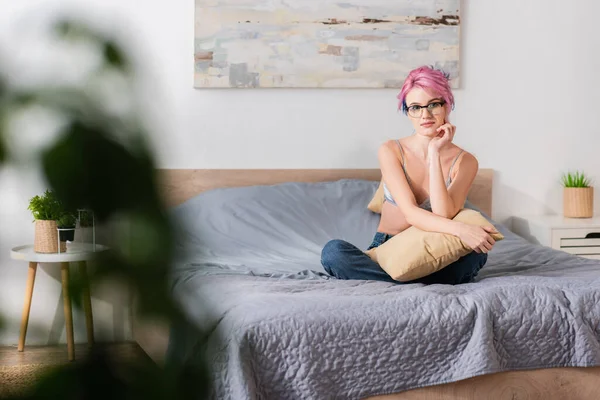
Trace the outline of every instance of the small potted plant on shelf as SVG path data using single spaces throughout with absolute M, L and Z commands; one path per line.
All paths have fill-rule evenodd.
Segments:
M 72 241 L 74 240 L 76 224 L 76 215 L 72 212 L 68 211 L 64 211 L 57 221 L 57 225 L 59 229 L 59 236 L 61 242 Z
M 57 220 L 62 216 L 63 211 L 60 203 L 51 191 L 46 190 L 42 196 L 37 195 L 30 199 L 28 209 L 31 211 L 35 221 L 35 230 L 34 251 L 41 253 L 54 253 L 58 252 L 58 241 Z
M 563 193 L 563 211 L 564 217 L 573 218 L 588 218 L 593 217 L 593 188 L 590 179 L 582 172 L 577 171 L 574 173 L 568 172 L 562 175 Z

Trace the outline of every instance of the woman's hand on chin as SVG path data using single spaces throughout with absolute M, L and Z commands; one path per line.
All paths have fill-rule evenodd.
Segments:
M 456 130 L 455 126 L 449 123 L 445 123 L 435 130 L 439 133 L 429 142 L 429 152 L 439 152 L 439 150 L 448 144 L 452 142 Z

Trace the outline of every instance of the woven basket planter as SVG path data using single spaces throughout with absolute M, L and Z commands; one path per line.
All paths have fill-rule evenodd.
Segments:
M 56 221 L 50 220 L 35 220 L 35 228 L 34 251 L 40 253 L 58 253 L 58 234 Z M 66 243 L 61 242 L 61 252 L 66 251 Z
M 571 218 L 589 218 L 593 217 L 593 187 L 565 187 L 563 194 L 563 209 L 564 217 Z

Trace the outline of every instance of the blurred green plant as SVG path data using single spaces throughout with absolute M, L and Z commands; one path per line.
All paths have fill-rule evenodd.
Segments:
M 563 174 L 561 178 L 562 186 L 569 188 L 575 187 L 573 188 L 581 188 L 590 187 L 591 181 L 583 172 L 576 171 L 574 172 L 568 172 Z
M 3 138 L 5 137 L 4 132 L 6 130 L 5 113 L 0 111 L 0 163 L 4 163 L 6 156 L 6 152 Z M 8 102 L 9 95 L 7 93 L 6 86 L 0 75 L 0 110 L 4 110 Z
M 138 116 L 132 111 L 118 118 L 107 112 L 88 87 L 78 88 L 57 86 L 17 88 L 5 84 L 0 77 L 0 161 L 8 158 L 3 141 L 11 114 L 16 110 L 35 105 L 52 111 L 67 120 L 58 139 L 42 151 L 41 162 L 44 174 L 53 194 L 63 210 L 91 209 L 98 224 L 119 220 L 115 228 L 110 252 L 100 260 L 88 276 L 92 284 L 107 278 L 119 279 L 132 289 L 139 305 L 136 311 L 139 317 L 162 321 L 169 324 L 174 321 L 196 331 L 198 338 L 206 337 L 199 327 L 190 324 L 170 295 L 168 273 L 173 254 L 173 228 L 160 199 L 155 178 L 155 162 L 146 140 L 146 131 Z M 196 360 L 194 364 L 158 366 L 137 360 L 115 363 L 103 347 L 95 346 L 87 360 L 56 368 L 37 383 L 30 398 L 83 399 L 176 399 L 203 398 L 210 388 L 206 363 Z M 81 24 L 64 20 L 55 25 L 54 34 L 62 41 L 85 41 L 98 49 L 103 58 L 102 64 L 93 73 L 97 78 L 108 71 L 118 74 L 129 83 L 134 72 L 121 46 L 115 41 Z M 56 206 L 43 206 L 40 198 L 29 205 L 37 217 L 56 217 Z M 69 284 L 75 307 L 81 307 L 80 300 L 85 284 L 75 275 Z

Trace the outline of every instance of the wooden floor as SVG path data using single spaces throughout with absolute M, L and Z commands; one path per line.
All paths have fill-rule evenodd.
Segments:
M 67 346 L 25 346 L 24 352 L 18 352 L 17 346 L 0 347 L 0 398 L 21 399 L 37 397 L 43 392 L 45 398 L 113 398 L 117 393 L 144 394 L 146 372 L 150 372 L 150 376 L 154 376 L 156 366 L 135 341 L 124 343 L 95 345 L 94 350 L 102 350 L 92 355 L 87 344 L 75 345 L 75 361 L 68 361 Z M 62 379 L 46 378 L 48 373 L 62 372 Z M 70 379 L 74 376 L 83 383 L 72 385 Z M 149 396 L 139 396 L 135 398 L 145 398 Z M 156 386 L 160 387 L 160 379 Z M 131 374 L 135 370 L 138 374 Z
M 6 346 L 0 347 L 0 366 L 9 366 L 35 364 L 48 365 L 60 364 L 69 362 L 67 356 L 67 348 L 65 344 L 60 346 L 26 346 L 23 352 L 18 352 L 16 346 Z M 136 342 L 125 342 L 123 343 L 114 343 L 102 345 L 109 353 L 117 359 L 121 358 L 152 362 Z M 75 345 L 75 361 L 84 359 L 89 351 L 87 344 Z

